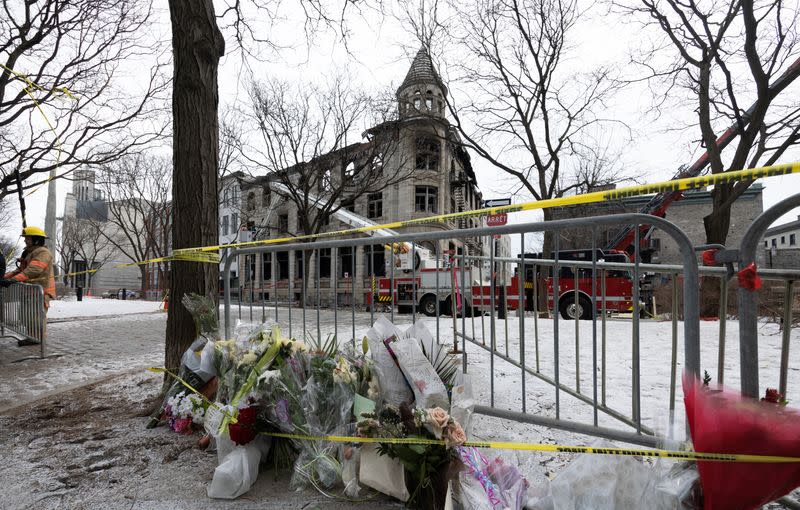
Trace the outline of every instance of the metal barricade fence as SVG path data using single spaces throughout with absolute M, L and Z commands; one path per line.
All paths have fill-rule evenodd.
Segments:
M 740 334 L 740 356 L 741 390 L 744 395 L 755 398 L 760 397 L 759 382 L 759 338 L 758 333 L 759 311 L 759 291 L 739 287 L 738 293 L 738 303 Z M 749 226 L 743 237 L 738 250 L 727 250 L 717 258 L 729 263 L 736 262 L 740 272 L 756 262 L 757 249 L 767 230 L 773 222 L 793 209 L 800 207 L 800 193 L 783 200 L 760 214 Z M 761 279 L 778 278 L 784 282 L 784 297 L 782 315 L 783 326 L 778 387 L 781 394 L 786 395 L 787 386 L 793 298 L 793 285 L 800 277 L 800 271 L 770 271 L 758 270 Z
M 46 320 L 46 316 L 44 308 L 44 294 L 41 286 L 22 283 L 13 283 L 8 286 L 0 289 L 0 337 L 21 338 L 38 342 L 40 346 L 40 357 L 45 358 Z M 7 332 L 13 333 L 11 336 Z
M 410 243 L 412 261 L 418 243 L 432 243 L 435 254 L 436 297 L 442 288 L 459 287 L 471 306 L 480 303 L 480 314 L 468 313 L 465 303 L 461 313 L 453 313 L 454 298 L 439 304 L 435 320 L 435 337 L 439 342 L 451 341 L 461 358 L 464 370 L 474 374 L 478 367 L 467 362 L 467 342 L 489 356 L 488 405 L 476 405 L 477 413 L 650 446 L 659 444 L 652 428 L 643 425 L 641 399 L 640 295 L 638 285 L 632 285 L 630 332 L 630 379 L 624 388 L 630 395 L 630 413 L 611 407 L 606 382 L 606 315 L 605 277 L 608 271 L 624 267 L 634 283 L 648 267 L 640 261 L 638 224 L 653 225 L 673 239 L 683 263 L 673 269 L 683 279 L 683 368 L 690 374 L 700 376 L 698 265 L 689 239 L 677 226 L 663 219 L 637 213 L 490 227 L 404 234 L 390 237 L 346 239 L 249 248 L 228 252 L 223 272 L 225 337 L 232 332 L 230 269 L 236 256 L 261 254 L 264 283 L 261 288 L 261 320 L 271 319 L 288 324 L 289 336 L 321 336 L 323 319 L 332 334 L 356 340 L 357 329 L 372 326 L 380 303 L 376 303 L 374 285 L 376 276 L 388 281 L 393 303 L 397 303 L 402 281 L 412 297 L 410 321 L 417 322 L 418 275 L 415 264 L 407 274 L 396 270 L 393 263 L 387 265 L 386 274 L 376 274 L 375 258 L 370 255 L 366 264 L 357 265 L 356 248 L 379 244 Z M 591 376 L 582 373 L 578 316 L 574 321 L 560 321 L 556 303 L 553 318 L 546 327 L 536 313 L 530 318 L 520 310 L 515 324 L 507 317 L 508 303 L 516 302 L 516 308 L 524 307 L 526 293 L 525 278 L 516 278 L 516 290 L 504 284 L 504 292 L 498 292 L 497 275 L 524 274 L 529 266 L 550 268 L 552 289 L 560 289 L 559 274 L 563 267 L 574 267 L 575 279 L 581 266 L 591 273 L 591 291 L 584 297 L 597 306 L 591 306 L 591 355 L 584 361 L 591 364 Z M 467 255 L 463 249 L 451 259 L 453 278 L 440 280 L 442 253 L 439 243 L 457 241 L 467 247 L 468 241 L 502 235 L 519 236 L 520 246 L 525 247 L 525 235 L 538 232 L 554 232 L 554 260 L 496 257 L 493 249 L 487 257 Z M 637 226 L 633 262 L 627 265 L 597 260 L 598 229 L 632 224 Z M 592 261 L 580 262 L 558 260 L 560 233 L 572 229 L 589 229 Z M 519 410 L 503 409 L 496 400 L 495 378 L 500 363 L 519 371 Z M 545 383 L 553 389 L 554 416 L 529 411 L 528 379 Z M 673 310 L 670 412 L 674 408 L 678 334 L 678 299 L 673 300 Z M 562 399 L 574 399 L 591 409 L 591 419 L 568 419 L 562 415 Z M 327 258 L 327 272 L 330 309 L 322 309 L 321 258 Z M 356 319 L 358 294 L 364 292 L 368 318 L 359 314 L 359 328 Z M 245 296 L 251 321 L 258 318 L 255 294 Z M 626 425 L 632 429 L 611 428 L 600 422 L 600 413 Z M 480 285 L 467 280 L 465 267 L 479 261 L 477 271 L 470 269 L 470 279 L 477 272 Z M 574 350 L 562 342 L 563 332 L 571 333 L 574 326 Z M 440 320 L 437 313 L 450 310 L 451 319 Z M 541 335 L 552 335 L 552 342 L 540 342 Z M 395 306 L 388 307 L 391 320 L 395 321 Z M 241 291 L 237 318 L 242 319 Z M 300 333 L 293 323 L 300 317 Z M 525 359 L 534 356 L 535 366 Z M 561 358 L 562 347 L 568 352 Z M 545 371 L 545 363 L 553 367 Z M 672 292 L 677 296 L 677 284 Z

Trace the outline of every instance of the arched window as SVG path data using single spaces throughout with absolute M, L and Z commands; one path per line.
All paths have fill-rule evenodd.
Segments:
M 418 90 L 414 92 L 414 98 L 413 102 L 415 110 L 420 110 L 421 106 L 421 92 Z
M 425 101 L 426 105 L 426 109 L 430 112 L 434 111 L 433 110 L 433 94 L 432 90 L 427 90 L 426 93 L 426 97 Z
M 440 153 L 440 142 L 435 138 L 422 136 L 417 138 L 416 143 L 416 169 L 426 171 L 438 171 L 439 167 Z

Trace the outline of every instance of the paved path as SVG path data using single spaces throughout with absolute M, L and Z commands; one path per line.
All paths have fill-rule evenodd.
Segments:
M 163 364 L 163 348 L 166 314 L 135 314 L 135 315 L 54 322 L 48 324 L 47 359 L 19 359 L 38 356 L 39 346 L 18 347 L 15 340 L 8 338 L 0 339 L 0 367 L 2 371 L 0 395 L 0 412 L 29 402 L 48 394 L 59 392 L 125 371 L 143 369 L 147 366 Z

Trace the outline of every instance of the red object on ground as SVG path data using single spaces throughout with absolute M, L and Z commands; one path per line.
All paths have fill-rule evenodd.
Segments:
M 717 266 L 720 264 L 716 262 L 715 257 L 718 250 L 714 249 L 710 249 L 702 252 L 702 257 L 703 265 L 708 266 Z
M 728 390 L 713 390 L 706 387 L 698 380 L 684 374 L 683 381 L 685 405 L 695 451 L 699 452 L 800 457 L 800 410 L 792 409 L 771 403 L 743 397 L 739 392 Z M 704 498 L 704 509 L 740 510 L 755 509 L 786 494 L 800 485 L 800 463 L 700 462 L 698 464 Z
M 231 440 L 238 445 L 244 445 L 252 441 L 256 437 L 255 425 L 257 413 L 257 408 L 254 406 L 239 409 L 237 419 L 237 423 L 229 425 L 229 432 Z
M 755 263 L 751 263 L 743 269 L 737 273 L 739 286 L 751 291 L 759 290 L 763 284 L 757 273 L 757 267 Z

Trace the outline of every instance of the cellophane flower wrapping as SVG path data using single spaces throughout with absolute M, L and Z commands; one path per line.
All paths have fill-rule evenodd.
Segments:
M 194 294 L 185 294 L 182 299 L 182 303 L 190 313 L 195 324 L 197 338 L 183 354 L 180 367 L 177 375 L 192 387 L 199 390 L 218 373 L 213 353 L 213 342 L 219 339 L 219 325 L 217 319 L 217 311 L 215 301 L 210 297 Z M 167 392 L 161 406 L 152 416 L 147 426 L 151 428 L 156 426 L 167 417 L 164 413 L 169 399 L 188 389 L 181 381 L 174 380 Z
M 196 327 L 196 335 L 201 336 L 211 341 L 220 340 L 219 332 L 218 309 L 215 300 L 211 297 L 192 293 L 183 295 L 181 302 L 186 309 L 191 315 Z
M 475 447 L 457 447 L 456 450 L 465 468 L 461 475 L 465 481 L 472 485 L 479 485 L 483 490 L 483 500 L 479 503 L 485 503 L 493 510 L 521 510 L 525 505 L 529 484 L 527 480 L 514 463 L 508 462 L 498 455 L 485 454 Z M 485 506 L 481 504 L 481 509 Z
M 306 422 L 302 428 L 306 434 L 313 436 L 344 435 L 351 420 L 357 376 L 353 368 L 344 356 L 338 353 L 332 356 L 326 353 L 316 352 L 309 355 L 309 377 L 303 390 L 301 402 Z M 342 479 L 342 467 L 338 457 L 338 444 L 324 441 L 302 441 L 295 465 L 294 472 L 290 486 L 296 488 L 303 487 L 309 484 L 320 490 L 329 489 Z
M 698 380 L 685 373 L 683 380 L 686 414 L 689 422 L 694 449 L 699 452 L 796 457 L 800 457 L 800 410 L 785 407 L 779 403 L 755 400 L 744 397 L 738 392 L 726 389 L 714 390 L 702 385 Z M 731 510 L 755 509 L 786 494 L 800 485 L 800 463 L 771 463 L 723 462 L 698 461 L 698 466 L 703 492 L 704 508 L 708 510 L 722 509 Z

